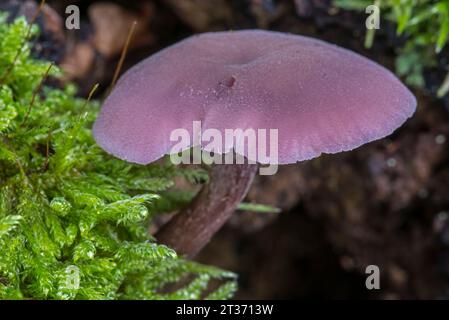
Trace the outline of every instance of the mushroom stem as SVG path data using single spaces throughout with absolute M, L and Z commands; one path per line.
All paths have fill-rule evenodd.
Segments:
M 173 218 L 157 232 L 155 236 L 159 242 L 172 248 L 179 254 L 191 258 L 195 256 L 210 240 L 215 233 L 219 230 L 230 217 L 246 194 L 258 169 L 258 165 L 254 164 L 224 164 L 212 166 L 209 181 L 190 204 Z

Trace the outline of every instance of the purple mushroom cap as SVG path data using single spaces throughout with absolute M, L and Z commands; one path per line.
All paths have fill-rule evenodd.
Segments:
M 408 89 L 387 69 L 355 53 L 331 44 L 307 37 L 268 31 L 247 30 L 196 35 L 165 49 L 136 65 L 123 76 L 105 102 L 93 129 L 95 139 L 103 149 L 121 159 L 140 164 L 148 164 L 168 154 L 176 142 L 170 141 L 170 134 L 174 129 L 185 128 L 192 134 L 192 121 L 201 121 L 203 130 L 211 128 L 223 131 L 227 129 L 278 129 L 279 139 L 279 156 L 277 164 L 286 164 L 313 158 L 323 153 L 334 153 L 350 150 L 371 141 L 385 137 L 403 124 L 416 110 L 416 99 Z

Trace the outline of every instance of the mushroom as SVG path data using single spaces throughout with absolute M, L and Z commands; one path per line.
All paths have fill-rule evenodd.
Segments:
M 105 102 L 93 129 L 96 141 L 104 150 L 121 159 L 138 164 L 148 164 L 170 153 L 176 142 L 169 139 L 173 130 L 182 128 L 193 134 L 192 123 L 200 120 L 204 129 L 215 129 L 222 133 L 227 129 L 278 129 L 278 158 L 268 157 L 259 162 L 269 164 L 289 164 L 318 157 L 321 153 L 335 153 L 351 150 L 364 144 L 387 136 L 403 124 L 416 110 L 416 100 L 410 91 L 387 69 L 353 52 L 319 40 L 296 35 L 257 30 L 227 32 L 207 33 L 193 36 L 161 51 L 136 65 L 123 76 Z M 157 239 L 191 258 L 209 241 L 211 237 L 225 222 L 245 195 L 257 170 L 257 165 L 249 163 L 215 165 L 211 167 L 210 181 L 189 206 L 172 218 L 156 235 Z M 205 148 L 204 144 L 191 141 L 191 145 Z M 231 149 L 225 148 L 217 153 L 226 153 Z

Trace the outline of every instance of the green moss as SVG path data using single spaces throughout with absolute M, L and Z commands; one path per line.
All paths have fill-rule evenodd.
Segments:
M 219 299 L 228 298 L 235 291 L 235 274 L 183 260 L 172 250 L 153 241 L 147 231 L 153 217 L 164 209 L 173 210 L 186 201 L 184 192 L 170 189 L 177 175 L 192 180 L 205 180 L 204 172 L 200 171 L 175 168 L 169 164 L 145 166 L 131 165 L 107 155 L 94 142 L 90 129 L 98 111 L 98 103 L 75 98 L 75 88 L 69 85 L 62 90 L 45 86 L 35 94 L 50 63 L 30 58 L 30 46 L 25 42 L 28 26 L 24 19 L 19 19 L 10 25 L 6 24 L 4 16 L 0 16 L 0 299 L 156 299 L 201 298 L 206 294 L 210 279 L 218 278 L 229 281 L 210 296 Z M 184 283 L 183 287 L 171 291 L 163 290 L 170 283 Z M 50 75 L 57 78 L 59 71 L 53 67 Z M 193 280 L 185 286 L 186 277 Z M 32 34 L 39 32 L 33 28 Z

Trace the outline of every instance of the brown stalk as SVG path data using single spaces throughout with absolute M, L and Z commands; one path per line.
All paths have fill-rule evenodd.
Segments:
M 44 171 L 46 171 L 48 167 L 50 155 L 50 143 L 52 136 L 52 132 L 51 130 L 48 134 L 46 143 L 45 160 L 41 170 Z
M 49 163 L 50 159 L 50 145 L 52 137 L 52 132 L 51 130 L 48 134 L 47 138 L 46 147 L 46 155 L 44 163 L 41 170 L 44 171 L 48 168 Z M 89 93 L 87 98 L 80 110 L 81 117 L 85 110 L 92 97 L 100 85 L 97 82 L 92 88 Z
M 96 83 L 89 92 L 88 96 L 83 105 L 81 109 L 81 114 L 85 112 L 85 108 L 86 109 L 88 104 L 91 100 L 94 94 L 97 90 L 99 87 L 99 83 Z
M 258 169 L 258 165 L 254 164 L 224 164 L 212 166 L 209 181 L 190 204 L 174 217 L 157 232 L 155 236 L 160 244 L 164 244 L 172 248 L 179 254 L 191 259 L 209 242 L 212 237 L 225 223 L 230 217 L 247 193 L 249 188 Z
M 28 119 L 28 118 L 35 103 L 35 100 L 37 95 L 40 91 L 46 78 L 48 77 L 50 71 L 53 66 L 53 61 L 49 66 L 41 79 L 40 83 L 39 84 L 34 91 L 32 97 L 29 107 L 20 126 L 21 127 L 25 124 Z

